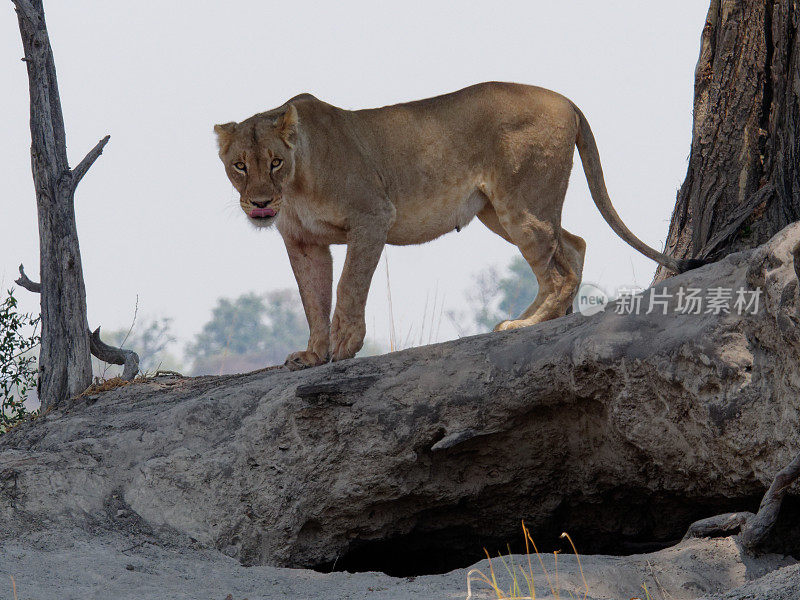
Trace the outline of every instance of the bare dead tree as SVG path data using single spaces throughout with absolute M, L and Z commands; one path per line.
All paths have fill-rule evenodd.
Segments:
M 786 225 L 800 219 L 800 172 L 797 167 L 800 156 L 800 90 L 796 83 L 800 73 L 800 53 L 797 42 L 800 7 L 796 0 L 712 0 L 702 34 L 700 55 L 695 74 L 694 123 L 688 171 L 677 197 L 666 244 L 666 253 L 679 258 L 695 257 L 716 260 L 732 252 L 762 244 Z M 661 266 L 656 273 L 656 283 L 671 274 Z
M 41 315 L 42 327 L 39 363 L 39 396 L 43 409 L 57 401 L 77 395 L 90 385 L 92 377 L 90 352 L 92 347 L 88 328 L 86 297 L 74 210 L 74 198 L 76 187 L 105 148 L 110 136 L 103 137 L 74 169 L 70 168 L 67 160 L 65 131 L 54 60 L 45 21 L 42 0 L 12 0 L 16 8 L 29 80 L 30 102 L 31 155 L 33 178 L 36 192 L 40 247 L 40 264 L 41 284 L 35 284 L 26 277 L 21 267 L 19 285 L 41 294 Z

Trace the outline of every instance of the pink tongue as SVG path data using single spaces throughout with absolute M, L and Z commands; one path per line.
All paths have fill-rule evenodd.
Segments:
M 257 208 L 249 211 L 249 216 L 254 218 L 267 217 L 274 217 L 277 213 L 271 208 Z

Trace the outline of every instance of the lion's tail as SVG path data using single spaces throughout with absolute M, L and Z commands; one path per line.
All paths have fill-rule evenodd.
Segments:
M 656 262 L 677 273 L 683 272 L 703 265 L 706 261 L 695 259 L 676 259 L 666 255 L 650 247 L 635 236 L 626 226 L 616 211 L 607 192 L 598 150 L 594 136 L 589 124 L 582 112 L 573 104 L 574 109 L 579 120 L 579 128 L 576 143 L 581 159 L 588 184 L 593 200 L 602 216 L 616 234 L 632 247 Z

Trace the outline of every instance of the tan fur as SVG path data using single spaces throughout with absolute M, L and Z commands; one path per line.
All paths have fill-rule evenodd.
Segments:
M 308 349 L 288 356 L 287 364 L 294 369 L 352 357 L 362 347 L 365 332 L 364 311 L 370 282 L 385 244 L 422 244 L 465 225 L 476 215 L 489 229 L 518 247 L 540 283 L 537 298 L 517 319 L 498 324 L 496 330 L 523 327 L 564 315 L 580 284 L 585 252 L 585 241 L 561 228 L 562 207 L 577 142 L 595 202 L 620 237 L 661 263 L 674 268 L 673 260 L 645 246 L 625 228 L 608 200 L 596 146 L 585 118 L 569 100 L 551 91 L 531 86 L 495 82 L 476 85 L 445 96 L 369 110 L 344 111 L 306 94 L 292 99 L 278 108 L 241 122 L 215 126 L 222 160 L 247 215 L 256 208 L 269 207 L 277 213 L 273 218 L 250 219 L 258 227 L 274 224 L 283 237 L 297 282 L 310 328 Z M 332 266 L 329 245 L 347 244 L 347 253 L 331 321 Z M 284 161 L 277 170 L 271 166 L 276 159 Z M 244 162 L 247 173 L 236 171 Z

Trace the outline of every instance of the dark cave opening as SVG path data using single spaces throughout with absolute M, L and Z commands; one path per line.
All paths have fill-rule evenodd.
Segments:
M 721 513 L 744 510 L 756 511 L 761 495 L 742 498 L 690 499 L 671 496 L 652 496 L 645 502 L 623 503 L 617 492 L 611 504 L 605 502 L 577 503 L 559 508 L 551 522 L 531 529 L 539 552 L 573 553 L 569 543 L 559 537 L 562 531 L 570 532 L 580 554 L 629 555 L 656 551 L 678 543 L 692 521 Z M 464 514 L 465 525 L 448 525 L 436 528 L 434 523 L 427 522 L 405 535 L 379 540 L 353 540 L 348 550 L 336 560 L 314 565 L 313 569 L 323 572 L 340 571 L 355 572 L 378 571 L 394 577 L 408 577 L 443 573 L 473 565 L 486 557 L 484 547 L 494 558 L 500 553 L 524 554 L 525 548 L 520 521 L 511 520 L 499 527 L 495 515 L 491 517 L 493 532 L 487 533 L 474 525 L 481 520 Z M 800 497 L 787 497 L 767 551 L 800 556 Z M 454 515 L 450 514 L 447 521 L 454 523 Z M 454 507 L 452 512 L 458 512 L 461 507 Z M 609 506 L 619 507 L 612 511 Z

